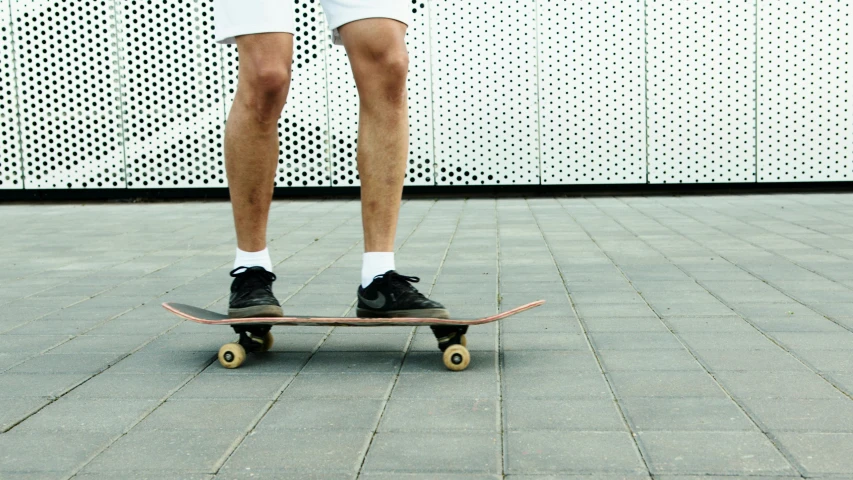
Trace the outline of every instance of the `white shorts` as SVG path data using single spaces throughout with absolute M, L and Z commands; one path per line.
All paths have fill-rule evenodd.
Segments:
M 227 44 L 235 43 L 234 37 L 249 34 L 275 32 L 295 33 L 294 0 L 214 0 L 214 20 L 215 40 L 220 43 Z M 332 35 L 333 43 L 341 46 L 342 42 L 337 29 L 344 24 L 367 18 L 389 18 L 410 25 L 412 5 L 411 0 L 320 0 Z

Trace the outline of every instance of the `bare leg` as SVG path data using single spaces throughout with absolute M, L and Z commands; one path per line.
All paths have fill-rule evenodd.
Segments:
M 266 232 L 279 149 L 277 123 L 286 100 L 290 85 L 293 41 L 292 33 L 266 33 L 242 36 L 236 38 L 239 55 L 239 77 L 236 95 L 227 120 L 224 140 L 226 169 L 239 249 L 252 252 L 263 250 L 266 246 Z
M 393 252 L 406 166 L 409 138 L 408 111 L 406 85 L 408 62 L 405 40 L 406 25 L 394 20 L 377 18 L 352 22 L 339 28 L 352 68 L 360 99 L 358 150 L 357 162 L 361 183 L 362 216 L 364 233 L 365 252 Z

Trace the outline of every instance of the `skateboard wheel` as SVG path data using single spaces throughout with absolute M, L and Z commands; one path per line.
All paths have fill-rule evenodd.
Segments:
M 467 347 L 467 339 L 465 334 L 462 334 L 459 340 L 460 340 L 460 345 L 464 346 L 462 347 Z
M 270 350 L 274 343 L 274 338 L 272 333 L 269 331 L 262 336 L 263 343 L 262 347 L 260 351 L 263 352 Z
M 470 355 L 468 350 L 461 344 L 449 346 L 444 352 L 443 357 L 444 364 L 450 371 L 461 371 L 466 369 L 470 362 Z
M 228 343 L 221 347 L 218 354 L 218 360 L 223 367 L 231 369 L 239 367 L 243 362 L 245 360 L 246 354 L 244 347 L 236 343 Z

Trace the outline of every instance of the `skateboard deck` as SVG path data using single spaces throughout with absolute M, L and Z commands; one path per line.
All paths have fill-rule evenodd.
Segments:
M 273 326 L 321 326 L 325 327 L 362 326 L 372 327 L 391 326 L 421 326 L 440 327 L 442 332 L 450 333 L 438 339 L 439 349 L 443 351 L 445 367 L 455 371 L 464 370 L 470 362 L 470 355 L 466 348 L 467 341 L 464 335 L 468 327 L 490 323 L 509 317 L 544 304 L 545 300 L 539 300 L 494 315 L 473 319 L 451 319 L 403 317 L 391 318 L 325 317 L 303 316 L 240 318 L 234 319 L 222 314 L 197 307 L 178 303 L 162 303 L 163 307 L 170 312 L 187 320 L 202 324 L 231 326 L 240 336 L 238 342 L 223 345 L 219 352 L 219 362 L 227 368 L 236 368 L 242 364 L 248 352 L 264 352 L 272 346 L 273 337 L 269 330 Z

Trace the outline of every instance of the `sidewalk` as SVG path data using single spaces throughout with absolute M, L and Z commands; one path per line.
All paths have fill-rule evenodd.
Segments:
M 166 300 L 225 310 L 235 244 L 228 202 L 130 204 L 0 205 L 0 398 L 0 479 L 282 479 L 467 479 L 637 478 L 674 479 L 748 476 L 752 478 L 853 478 L 853 194 L 414 200 L 403 204 L 396 260 L 401 273 L 422 277 L 419 286 L 461 317 L 481 316 L 544 297 L 547 305 L 504 321 L 470 329 L 471 366 L 465 372 L 447 372 L 428 328 L 277 328 L 272 352 L 250 356 L 239 370 L 225 370 L 215 360 L 220 345 L 236 338 L 228 329 L 184 322 L 159 307 Z M 278 278 L 274 288 L 288 313 L 353 316 L 362 249 L 359 203 L 352 201 L 276 201 L 271 215 L 270 244 Z

